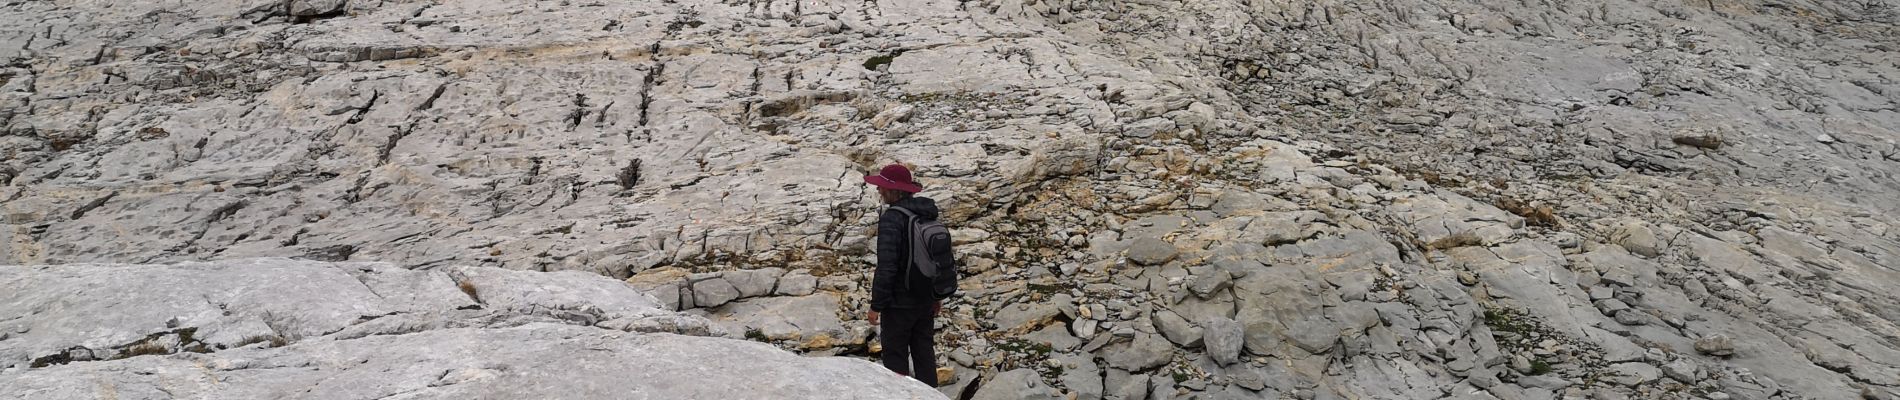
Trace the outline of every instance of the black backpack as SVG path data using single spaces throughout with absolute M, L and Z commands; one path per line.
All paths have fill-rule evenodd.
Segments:
M 892 208 L 904 213 L 908 218 L 909 235 L 908 240 L 910 246 L 907 253 L 911 268 L 906 270 L 906 287 L 915 287 L 911 275 L 912 270 L 922 275 L 929 281 L 934 298 L 941 299 L 954 295 L 958 288 L 957 282 L 958 274 L 952 247 L 952 240 L 947 228 L 939 220 L 923 220 L 910 210 L 893 206 Z

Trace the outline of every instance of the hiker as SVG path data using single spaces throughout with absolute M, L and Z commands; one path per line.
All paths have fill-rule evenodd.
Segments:
M 875 251 L 877 261 L 871 289 L 871 309 L 866 319 L 879 328 L 879 339 L 882 349 L 881 360 L 886 367 L 900 375 L 909 376 L 933 387 L 939 386 L 934 347 L 934 319 L 941 309 L 941 300 L 955 293 L 957 276 L 948 232 L 938 220 L 939 211 L 934 200 L 914 195 L 923 189 L 913 179 L 910 169 L 898 163 L 883 167 L 876 175 L 867 175 L 863 180 L 877 188 L 882 202 L 888 206 L 879 217 Z

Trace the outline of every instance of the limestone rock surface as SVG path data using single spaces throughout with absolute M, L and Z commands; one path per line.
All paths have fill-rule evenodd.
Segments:
M 246 398 L 366 399 L 391 397 L 436 398 L 796 398 L 933 399 L 942 394 L 862 360 L 832 357 L 804 357 L 765 344 L 715 336 L 708 320 L 660 309 L 653 299 L 614 279 L 582 272 L 548 273 L 477 267 L 435 271 L 408 270 L 381 263 L 334 263 L 277 258 L 167 265 L 0 266 L 0 280 L 10 290 L 0 296 L 9 335 L 0 342 L 0 386 L 10 396 L 38 399 L 93 399 L 106 392 L 119 399 Z
M 713 1 L 137 0 L 108 2 L 12 1 L 0 9 L 0 264 L 172 263 L 269 257 L 383 265 L 316 273 L 276 261 L 249 272 L 206 267 L 8 267 L 3 287 L 20 300 L 0 316 L 1 379 L 76 375 L 79 367 L 193 362 L 226 353 L 289 358 L 299 346 L 336 346 L 336 354 L 362 354 L 351 342 L 470 332 L 468 341 L 593 329 L 620 336 L 716 332 L 817 355 L 869 357 L 877 330 L 865 320 L 878 198 L 858 177 L 886 163 L 908 162 L 945 211 L 965 274 L 939 319 L 942 364 L 958 372 L 956 391 L 999 381 L 1086 398 L 1479 398 L 1890 399 L 1900 387 L 1900 114 L 1900 13 L 1892 0 L 1498 2 L 1471 0 L 1052 1 L 1048 0 Z M 308 299 L 292 282 L 321 285 L 332 300 L 300 303 L 224 286 L 184 287 L 209 275 Z M 65 291 L 90 295 L 84 303 L 35 288 L 77 269 L 117 268 Z M 469 383 L 520 372 L 454 365 L 433 378 Z M 76 321 L 91 316 L 119 320 L 104 331 Z M 146 380 L 128 368 L 91 376 Z

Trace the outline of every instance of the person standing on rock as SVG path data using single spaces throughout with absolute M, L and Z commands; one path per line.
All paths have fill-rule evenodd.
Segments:
M 955 293 L 956 272 L 947 231 L 938 220 L 940 213 L 935 200 L 915 195 L 923 189 L 912 177 L 910 169 L 900 164 L 884 166 L 876 175 L 867 175 L 863 180 L 877 188 L 882 202 L 889 206 L 880 214 L 876 239 L 876 266 L 871 289 L 871 310 L 867 316 L 868 321 L 879 328 L 879 340 L 882 347 L 881 360 L 886 367 L 899 374 L 912 377 L 933 387 L 938 385 L 934 343 L 934 319 L 941 309 L 941 300 Z

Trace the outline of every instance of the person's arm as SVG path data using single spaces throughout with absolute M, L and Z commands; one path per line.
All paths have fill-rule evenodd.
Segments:
M 903 223 L 900 212 L 887 209 L 880 215 L 876 240 L 876 267 L 873 275 L 871 308 L 873 312 L 882 312 L 893 305 L 895 292 L 896 279 L 901 276 L 904 256 L 902 247 Z

